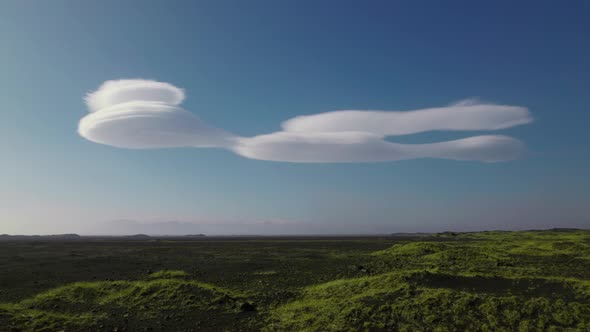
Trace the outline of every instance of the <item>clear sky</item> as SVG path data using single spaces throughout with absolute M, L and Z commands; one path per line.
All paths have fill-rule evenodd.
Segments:
M 588 88 L 590 81 L 590 2 L 584 1 L 200 1 L 17 1 L 0 1 L 0 233 L 37 234 L 74 232 L 85 234 L 159 233 L 258 234 L 357 233 L 567 227 L 590 227 L 590 94 Z M 468 98 L 529 109 L 533 123 L 491 132 L 516 138 L 526 144 L 528 152 L 516 160 L 495 163 L 433 159 L 359 163 L 296 163 L 249 159 L 215 148 L 123 149 L 91 142 L 77 134 L 78 122 L 89 113 L 83 98 L 107 80 L 135 78 L 157 80 L 185 89 L 186 98 L 181 105 L 207 123 L 245 137 L 280 131 L 280 123 L 297 116 L 340 110 L 410 110 L 446 106 Z M 473 136 L 473 132 L 432 131 L 395 137 L 395 143 L 427 143 Z

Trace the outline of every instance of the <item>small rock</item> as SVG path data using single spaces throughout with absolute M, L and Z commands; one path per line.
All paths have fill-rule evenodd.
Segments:
M 369 269 L 364 266 L 360 265 L 356 265 L 358 266 L 355 266 L 357 271 L 367 273 L 369 273 Z
M 245 302 L 241 304 L 240 309 L 242 311 L 255 311 L 256 309 L 254 305 L 248 302 Z

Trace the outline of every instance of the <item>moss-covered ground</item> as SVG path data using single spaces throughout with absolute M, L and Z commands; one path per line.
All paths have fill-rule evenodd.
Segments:
M 551 231 L 448 233 L 410 237 L 320 238 L 295 239 L 289 238 L 169 240 L 125 240 L 103 239 L 72 241 L 6 241 L 0 245 L 0 331 L 237 331 L 241 330 L 294 331 L 590 331 L 590 231 L 574 230 Z

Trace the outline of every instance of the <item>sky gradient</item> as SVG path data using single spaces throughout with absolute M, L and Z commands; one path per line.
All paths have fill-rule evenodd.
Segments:
M 386 233 L 390 232 L 573 227 L 590 227 L 590 142 L 589 119 L 590 27 L 590 3 L 576 0 L 565 5 L 552 1 L 494 2 L 474 4 L 468 1 L 428 2 L 269 1 L 97 2 L 57 1 L 53 2 L 3 1 L 0 5 L 0 97 L 2 101 L 0 131 L 0 233 L 23 234 L 79 233 L 84 234 L 183 234 L 188 233 L 235 234 Z M 243 137 L 279 131 L 281 123 L 294 117 L 338 110 L 410 110 L 446 106 L 471 97 L 494 104 L 525 106 L 535 119 L 531 124 L 489 132 L 458 132 L 434 131 L 394 137 L 398 143 L 427 143 L 490 134 L 508 135 L 526 143 L 528 153 L 517 160 L 498 163 L 428 159 L 373 163 L 287 163 L 247 159 L 223 150 L 183 148 L 144 150 L 121 149 L 88 141 L 77 134 L 78 120 L 88 114 L 83 98 L 107 80 L 132 78 L 153 79 L 183 88 L 187 96 L 181 105 L 208 123 Z

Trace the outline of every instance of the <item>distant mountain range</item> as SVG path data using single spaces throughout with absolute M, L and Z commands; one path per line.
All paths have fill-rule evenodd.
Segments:
M 28 239 L 32 240 L 35 239 L 41 239 L 46 240 L 44 239 L 67 240 L 74 240 L 83 238 L 80 235 L 76 234 L 67 234 L 45 235 L 15 235 L 1 234 L 0 237 L 0 241 L 3 240 L 15 240 L 24 239 L 22 240 Z
M 123 235 L 80 235 L 72 233 L 70 234 L 40 235 L 18 235 L 0 234 L 0 241 L 13 241 L 22 240 L 26 241 L 45 240 L 70 241 L 83 240 L 113 239 L 132 240 L 152 240 L 167 239 L 171 240 L 175 239 L 179 240 L 186 239 L 200 239 L 207 236 L 203 234 L 169 235 L 149 235 L 145 234 Z M 452 232 L 449 231 L 436 233 L 418 232 L 414 233 L 410 232 L 402 232 L 386 234 L 360 235 L 299 235 L 214 235 L 213 238 L 225 238 L 229 239 L 246 238 L 290 238 L 294 239 L 299 238 L 330 238 L 334 237 L 343 238 L 368 237 L 380 237 L 405 238 L 435 236 L 452 237 L 464 233 L 475 233 L 488 232 L 490 231 L 470 232 Z M 576 228 L 552 228 L 543 230 L 532 230 L 530 231 L 561 232 L 573 232 L 581 230 Z
M 0 234 L 0 241 L 17 240 L 77 240 L 99 238 L 113 238 L 136 239 L 140 240 L 143 239 L 173 238 L 199 238 L 207 236 L 203 234 L 180 235 L 160 236 L 152 236 L 144 234 L 140 234 L 121 236 L 83 236 L 76 234 L 66 234 L 44 235 L 18 235 Z

